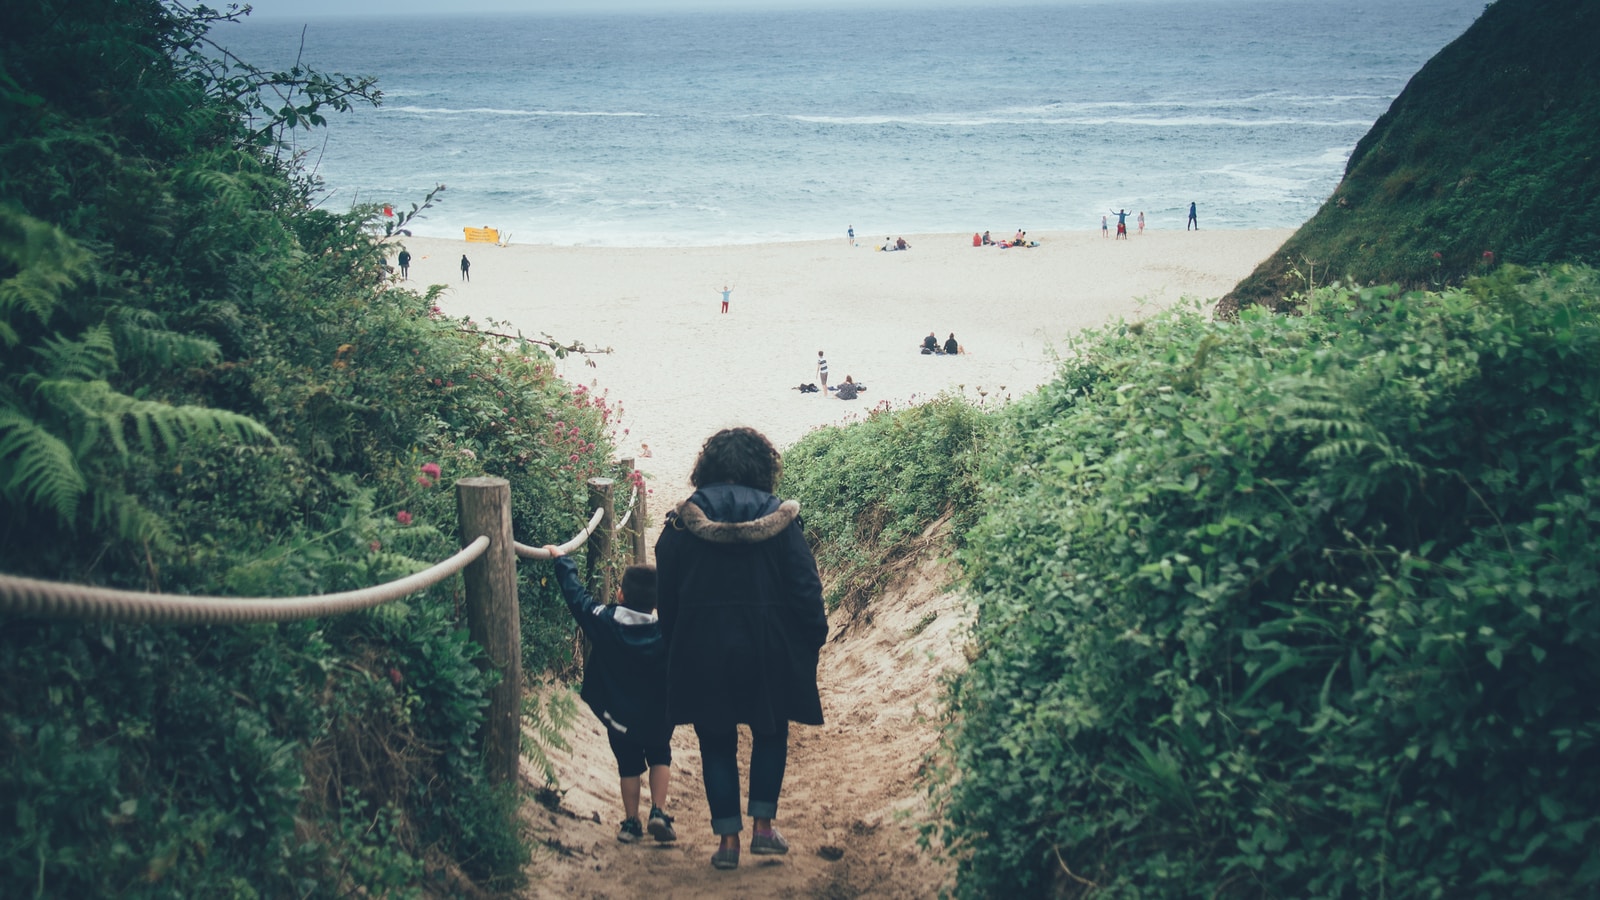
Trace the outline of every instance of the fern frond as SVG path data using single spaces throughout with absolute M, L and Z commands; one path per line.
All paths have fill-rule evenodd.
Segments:
M 1305 458 L 1309 461 L 1320 462 L 1329 462 L 1344 458 L 1356 458 L 1370 451 L 1382 453 L 1387 449 L 1381 445 L 1364 439 L 1338 439 L 1328 441 L 1316 447 L 1307 453 Z
M 0 281 L 0 340 L 7 346 L 14 346 L 20 341 L 14 316 L 25 313 L 41 324 L 47 322 L 63 291 L 91 275 L 93 270 L 92 257 L 58 228 L 28 216 L 9 205 L 0 205 L 0 271 L 14 268 L 16 273 Z
M 577 708 L 571 689 L 560 686 L 554 686 L 542 691 L 530 691 L 525 695 L 522 712 L 521 755 L 540 771 L 547 785 L 554 786 L 558 784 L 558 774 L 551 754 L 556 751 L 569 752 L 571 748 L 566 736 L 576 720 Z
M 204 365 L 216 361 L 220 356 L 220 349 L 215 341 L 167 330 L 160 317 L 151 311 L 119 306 L 108 315 L 107 322 L 112 331 L 118 357 L 124 361 L 157 368 L 180 368 Z
M 177 173 L 176 181 L 185 188 L 207 197 L 227 214 L 234 217 L 244 217 L 255 207 L 255 199 L 247 184 L 232 174 L 212 168 L 212 160 L 202 158 L 198 166 Z
M 76 340 L 56 334 L 45 337 L 35 349 L 42 364 L 38 377 L 45 380 L 62 380 L 93 381 L 104 378 L 116 370 L 117 363 L 115 342 L 109 326 L 102 324 L 86 329 Z
M 79 501 L 87 490 L 87 483 L 70 448 L 66 443 L 20 411 L 13 409 L 0 409 L 0 496 L 15 504 L 37 506 L 52 510 L 65 523 L 74 519 Z
M 247 443 L 260 440 L 276 444 L 276 439 L 265 426 L 245 415 L 193 405 L 176 406 L 160 402 L 137 399 L 115 391 L 107 382 L 58 379 L 40 379 L 30 382 L 36 396 L 76 429 L 75 451 L 80 455 L 87 454 L 103 441 L 110 444 L 120 456 L 129 453 L 128 439 L 130 430 L 140 450 L 151 453 L 174 449 L 190 438 L 225 437 Z
M 170 551 L 175 545 L 168 527 L 163 519 L 143 505 L 134 495 L 120 490 L 99 489 L 91 493 L 91 524 L 97 528 L 106 528 L 123 540 L 136 544 L 148 544 L 156 549 Z

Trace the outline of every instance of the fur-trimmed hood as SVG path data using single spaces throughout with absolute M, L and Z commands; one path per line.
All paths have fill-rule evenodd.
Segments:
M 799 517 L 800 508 L 797 500 L 780 501 L 768 493 L 736 485 L 711 485 L 699 491 L 677 506 L 672 515 L 672 526 L 709 542 L 723 544 L 750 544 L 769 540 L 782 532 Z

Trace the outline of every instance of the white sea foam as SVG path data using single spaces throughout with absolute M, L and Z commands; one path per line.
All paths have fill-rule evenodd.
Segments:
M 456 108 L 442 107 L 398 106 L 387 105 L 381 108 L 381 112 L 455 116 L 475 115 L 522 117 L 552 116 L 557 117 L 651 117 L 651 113 L 624 111 L 568 110 L 530 109 L 507 109 L 487 107 Z

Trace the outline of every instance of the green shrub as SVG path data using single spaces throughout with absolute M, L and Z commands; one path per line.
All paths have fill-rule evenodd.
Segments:
M 975 516 L 976 462 L 987 430 L 985 411 L 958 396 L 944 395 L 926 403 L 894 411 L 883 405 L 872 410 L 865 420 L 843 427 L 826 427 L 810 433 L 786 452 L 779 494 L 799 500 L 808 538 L 831 585 L 830 606 L 844 605 L 851 612 L 859 611 L 893 572 L 892 563 L 912 550 L 925 530 L 944 514 L 952 516 L 952 533 L 959 536 Z
M 983 470 L 985 514 L 962 555 L 979 607 L 972 666 L 953 688 L 948 768 L 938 789 L 947 818 L 943 836 L 960 858 L 960 896 L 1073 896 L 1140 897 L 1578 897 L 1600 890 L 1600 860 L 1592 851 L 1600 814 L 1600 704 L 1590 687 L 1600 673 L 1600 464 L 1600 287 L 1592 270 L 1564 270 L 1536 279 L 1510 271 L 1450 293 L 1322 292 L 1303 318 L 1245 313 L 1237 324 L 1215 324 L 1191 308 L 1084 336 L 1052 385 L 1006 411 Z
M 584 478 L 610 473 L 615 407 L 557 380 L 550 356 L 570 349 L 441 316 L 435 293 L 399 289 L 381 263 L 388 252 L 376 206 L 329 214 L 282 138 L 378 94 L 370 81 L 307 71 L 264 73 L 212 51 L 206 32 L 235 14 L 148 0 L 45 0 L 0 6 L 0 321 L 0 572 L 181 594 L 292 596 L 364 587 L 410 574 L 458 548 L 452 480 L 489 473 L 511 481 L 515 535 L 531 543 L 570 536 L 586 518 Z M 0 896 L 243 897 L 410 896 L 458 871 L 487 890 L 516 887 L 530 849 L 519 823 L 517 790 L 487 784 L 478 737 L 490 677 L 465 630 L 456 580 L 365 614 L 276 626 L 175 628 L 6 620 L 0 626 L 0 791 L 16 808 L 0 820 Z M 525 663 L 531 672 L 561 659 L 570 622 L 551 585 L 524 571 Z M 531 732 L 547 743 L 559 736 L 559 721 L 536 721 Z M 257 89 L 270 81 L 287 105 L 262 106 Z

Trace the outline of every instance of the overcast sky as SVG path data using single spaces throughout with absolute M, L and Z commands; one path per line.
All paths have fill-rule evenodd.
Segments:
M 969 5 L 973 0 L 390 0 L 380 3 L 369 0 L 237 0 L 253 7 L 252 19 L 308 19 L 321 17 L 386 16 L 413 14 L 453 15 L 480 13 L 534 12 L 599 12 L 793 9 L 849 7 L 859 9 Z M 1055 0 L 1026 0 L 1030 4 L 1049 3 Z M 227 5 L 212 0 L 213 7 Z

